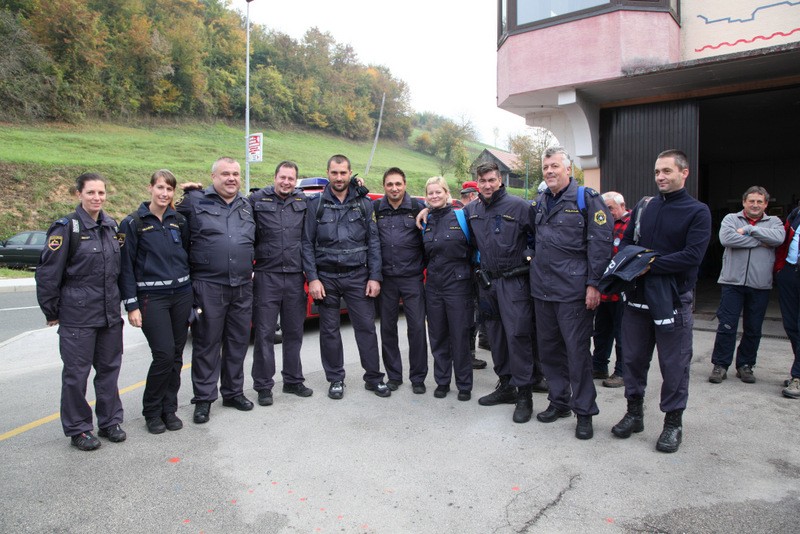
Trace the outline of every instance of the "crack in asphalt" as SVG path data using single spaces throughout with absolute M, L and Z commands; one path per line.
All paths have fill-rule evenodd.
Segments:
M 523 524 L 520 529 L 514 530 L 518 534 L 522 534 L 528 532 L 531 527 L 535 526 L 538 521 L 551 509 L 559 505 L 567 492 L 574 489 L 576 481 L 580 479 L 580 475 L 572 475 L 567 486 L 562 489 L 556 496 L 556 497 L 544 506 L 530 519 Z M 509 509 L 524 493 L 518 495 L 507 504 L 506 509 L 506 516 L 507 524 L 511 527 L 511 522 L 509 518 Z

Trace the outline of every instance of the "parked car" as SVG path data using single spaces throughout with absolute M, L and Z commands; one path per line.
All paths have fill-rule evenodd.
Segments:
M 26 231 L 15 235 L 5 241 L 0 241 L 0 264 L 6 265 L 10 267 L 36 267 L 38 263 L 46 242 L 46 231 Z

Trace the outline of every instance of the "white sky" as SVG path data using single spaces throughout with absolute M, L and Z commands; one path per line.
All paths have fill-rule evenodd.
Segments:
M 482 142 L 495 145 L 494 127 L 500 130 L 496 146 L 506 147 L 508 135 L 525 130 L 524 119 L 496 107 L 496 2 L 492 0 L 305 0 L 255 0 L 250 3 L 250 21 L 301 39 L 307 29 L 315 26 L 333 36 L 337 43 L 351 44 L 362 64 L 375 64 L 387 66 L 394 77 L 405 81 L 409 87 L 412 108 L 417 112 L 428 111 L 459 121 L 463 117 L 471 121 Z M 246 0 L 232 0 L 231 7 L 246 13 Z

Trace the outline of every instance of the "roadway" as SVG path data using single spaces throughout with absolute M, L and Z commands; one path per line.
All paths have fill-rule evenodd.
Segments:
M 141 412 L 142 383 L 149 364 L 149 350 L 140 331 L 126 326 L 124 362 L 119 382 L 126 414 L 127 441 L 121 445 L 104 441 L 100 450 L 86 453 L 69 446 L 58 421 L 60 374 L 56 329 L 43 327 L 41 314 L 24 333 L 9 327 L 24 329 L 28 310 L 7 311 L 7 307 L 26 308 L 31 294 L 11 299 L 0 298 L 4 340 L 0 344 L 0 450 L 3 460 L 0 470 L 0 532 L 359 532 L 393 533 L 632 532 L 794 532 L 800 510 L 800 449 L 797 445 L 797 419 L 800 402 L 780 397 L 780 382 L 788 375 L 789 347 L 786 339 L 764 338 L 754 385 L 743 384 L 732 376 L 720 386 L 706 383 L 714 333 L 696 330 L 690 404 L 684 418 L 684 442 L 677 454 L 667 455 L 653 450 L 663 421 L 656 402 L 660 381 L 656 364 L 651 371 L 651 391 L 646 401 L 645 431 L 626 440 L 615 439 L 609 431 L 626 410 L 622 390 L 598 388 L 600 415 L 594 418 L 595 439 L 585 442 L 574 439 L 574 418 L 547 425 L 534 421 L 520 425 L 511 422 L 512 406 L 480 407 L 476 397 L 491 391 L 496 379 L 490 369 L 475 372 L 474 400 L 434 399 L 432 378 L 426 396 L 412 395 L 408 382 L 386 400 L 364 390 L 350 325 L 343 326 L 348 378 L 344 400 L 334 402 L 326 397 L 327 384 L 319 362 L 318 330 L 312 323 L 305 335 L 303 353 L 307 384 L 316 391 L 309 399 L 283 395 L 277 385 L 274 405 L 243 413 L 214 403 L 209 424 L 192 424 L 190 370 L 184 370 L 179 413 L 185 429 L 154 436 L 146 432 Z M 246 393 L 255 401 L 247 356 Z M 546 408 L 546 397 L 534 395 L 535 411 Z

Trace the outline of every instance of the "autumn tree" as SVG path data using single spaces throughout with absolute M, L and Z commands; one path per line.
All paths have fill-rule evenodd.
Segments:
M 542 128 L 534 127 L 528 130 L 528 132 L 509 136 L 508 143 L 510 151 L 517 156 L 519 163 L 519 168 L 511 169 L 516 173 L 522 176 L 528 175 L 528 184 L 530 189 L 535 190 L 538 185 L 542 180 L 542 155 L 546 148 L 554 144 L 557 140 L 550 131 Z

